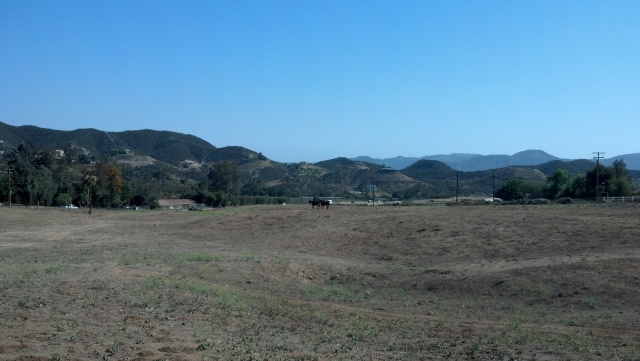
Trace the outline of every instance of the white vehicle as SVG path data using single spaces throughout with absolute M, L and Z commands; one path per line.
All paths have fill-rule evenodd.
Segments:
M 78 209 L 78 207 L 72 204 L 70 204 L 64 208 L 71 209 Z

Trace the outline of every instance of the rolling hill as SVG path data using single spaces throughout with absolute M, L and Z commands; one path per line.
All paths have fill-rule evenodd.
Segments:
M 374 185 L 378 192 L 402 193 L 408 190 L 436 196 L 449 197 L 456 194 L 465 195 L 488 195 L 512 177 L 542 182 L 557 169 L 565 169 L 571 174 L 583 173 L 594 168 L 594 162 L 589 159 L 566 161 L 539 150 L 529 150 L 510 155 L 487 155 L 457 153 L 446 155 L 425 156 L 421 158 L 399 157 L 387 159 L 376 159 L 362 156 L 352 159 L 340 157 L 315 163 L 284 164 L 269 159 L 261 154 L 240 146 L 217 147 L 196 136 L 167 131 L 158 131 L 149 129 L 117 132 L 107 132 L 95 129 L 81 129 L 70 131 L 62 131 L 29 126 L 13 126 L 0 122 L 0 150 L 10 149 L 24 142 L 33 148 L 56 149 L 81 149 L 97 160 L 105 159 L 128 166 L 125 177 L 132 177 L 136 167 L 150 167 L 172 173 L 176 182 L 187 178 L 197 182 L 205 180 L 209 167 L 215 162 L 226 160 L 235 162 L 246 181 L 277 189 L 277 194 L 330 194 L 351 193 L 357 190 L 364 193 Z M 640 172 L 632 169 L 640 169 L 640 154 L 622 155 L 634 179 L 640 178 Z M 614 157 L 601 162 L 607 166 L 614 161 Z
M 99 158 L 105 158 L 117 154 L 125 154 L 149 156 L 160 161 L 176 165 L 185 160 L 204 162 L 216 158 L 220 150 L 209 143 L 195 136 L 166 131 L 144 130 L 117 132 L 108 132 L 90 128 L 70 131 L 63 131 L 41 128 L 33 126 L 11 126 L 0 122 L 0 140 L 4 141 L 6 147 L 15 147 L 21 143 L 25 143 L 34 149 L 41 146 L 47 149 L 64 149 L 70 147 L 82 148 Z
M 448 155 L 438 155 L 418 157 L 370 158 L 372 157 L 362 156 L 351 158 L 352 160 L 368 162 L 391 167 L 397 169 L 403 169 L 420 160 L 437 160 L 445 163 L 455 170 L 462 171 L 477 171 L 501 168 L 511 166 L 534 166 L 554 161 L 563 162 L 570 162 L 581 161 L 594 163 L 589 159 L 573 160 L 563 159 L 550 155 L 543 151 L 539 150 L 527 150 L 511 155 L 486 155 L 459 153 L 455 153 Z M 620 159 L 624 160 L 629 170 L 640 170 L 640 153 L 634 153 L 610 157 L 602 160 L 602 164 L 609 166 L 616 160 Z

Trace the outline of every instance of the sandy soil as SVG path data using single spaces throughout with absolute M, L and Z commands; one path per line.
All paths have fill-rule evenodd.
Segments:
M 640 207 L 633 204 L 521 206 L 335 206 L 317 211 L 301 205 L 240 207 L 197 212 L 97 210 L 91 216 L 83 210 L 0 208 L 0 360 L 529 360 L 640 360 Z

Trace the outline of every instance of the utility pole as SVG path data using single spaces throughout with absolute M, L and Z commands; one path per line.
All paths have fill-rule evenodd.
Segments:
M 373 183 L 372 188 L 372 196 L 373 206 L 375 206 L 375 183 Z
M 492 174 L 492 201 L 495 201 L 495 169 L 493 169 Z
M 605 152 L 592 152 L 592 154 L 596 154 L 597 155 L 593 158 L 596 159 L 596 202 L 599 196 L 599 160 L 605 158 L 600 154 L 605 154 Z
M 456 204 L 458 203 L 458 199 L 459 183 L 459 171 L 456 171 Z
M 9 207 L 11 207 L 11 197 L 12 193 L 11 188 L 11 174 L 13 170 L 10 165 L 9 165 L 7 169 L 8 175 L 8 193 L 9 203 Z

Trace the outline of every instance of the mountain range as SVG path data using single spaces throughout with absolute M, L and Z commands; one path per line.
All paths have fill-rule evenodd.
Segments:
M 555 161 L 569 162 L 572 159 L 563 159 L 549 154 L 541 150 L 526 150 L 510 155 L 486 155 L 462 153 L 455 153 L 447 155 L 434 155 L 419 157 L 406 157 L 400 156 L 392 158 L 373 158 L 366 156 L 361 156 L 350 159 L 356 161 L 362 161 L 382 165 L 396 169 L 403 169 L 411 165 L 420 160 L 434 160 L 442 162 L 448 165 L 455 170 L 460 171 L 478 171 L 502 168 L 512 166 L 529 166 L 542 164 Z M 601 160 L 602 165 L 610 166 L 616 159 L 623 159 L 629 170 L 640 170 L 640 153 L 631 154 L 619 155 Z
M 124 176 L 131 178 L 135 168 L 172 173 L 172 177 L 164 177 L 180 183 L 186 179 L 205 179 L 208 171 L 215 162 L 227 160 L 237 163 L 239 170 L 247 181 L 256 186 L 254 194 L 259 194 L 264 187 L 269 188 L 271 193 L 295 195 L 342 194 L 365 194 L 373 184 L 377 194 L 401 194 L 407 197 L 417 194 L 427 194 L 432 197 L 448 197 L 454 194 L 479 195 L 491 194 L 495 187 L 513 178 L 543 182 L 558 169 L 565 169 L 571 174 L 584 173 L 594 168 L 595 162 L 591 159 L 571 160 L 559 158 L 540 150 L 527 150 L 511 155 L 485 155 L 457 153 L 446 155 L 425 156 L 420 158 L 402 157 L 379 159 L 364 156 L 353 158 L 340 157 L 314 163 L 280 163 L 252 150 L 239 146 L 217 147 L 196 136 L 167 131 L 143 130 L 116 132 L 108 132 L 95 129 L 80 129 L 69 131 L 52 130 L 33 126 L 13 126 L 0 122 L 0 155 L 24 142 L 33 149 L 58 150 L 57 154 L 80 153 L 84 156 L 76 161 L 85 164 L 106 159 L 124 165 Z M 636 184 L 640 184 L 640 153 L 607 158 L 601 162 L 608 166 L 616 159 L 624 159 L 630 174 Z
M 125 153 L 148 157 L 174 165 L 187 161 L 205 164 L 224 159 L 234 160 L 241 164 L 257 160 L 268 161 L 267 157 L 241 146 L 232 146 L 219 148 L 196 136 L 168 131 L 142 130 L 115 132 L 108 132 L 90 128 L 67 131 L 54 130 L 32 126 L 12 126 L 0 121 L 0 149 L 16 146 L 23 142 L 34 148 L 40 146 L 50 149 L 63 149 L 69 146 L 81 147 L 94 154 L 102 155 L 117 153 Z M 406 168 L 420 160 L 433 160 L 443 162 L 456 171 L 479 171 L 514 166 L 533 166 L 555 161 L 567 162 L 571 160 L 557 157 L 540 150 L 526 150 L 510 155 L 487 155 L 463 153 L 444 154 L 417 157 L 374 158 L 362 155 L 349 160 L 381 165 L 399 170 Z M 623 159 L 629 170 L 640 170 L 640 153 L 611 156 L 601 161 L 605 165 L 610 165 L 617 159 Z

